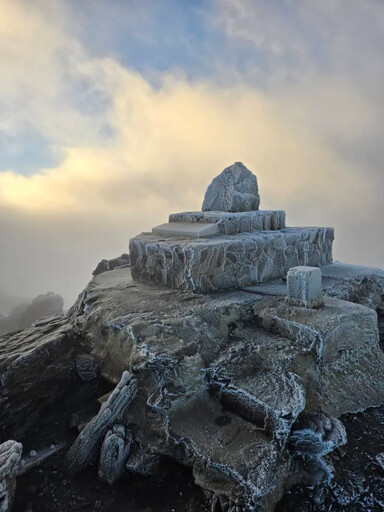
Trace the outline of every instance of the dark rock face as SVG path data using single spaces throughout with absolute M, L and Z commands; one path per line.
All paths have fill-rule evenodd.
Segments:
M 11 434 L 16 437 L 20 436 L 37 421 L 40 413 L 46 406 L 62 396 L 72 379 L 75 362 L 75 344 L 72 325 L 68 323 L 68 319 L 62 316 L 58 316 L 40 321 L 33 327 L 0 337 L 0 399 L 1 409 L 0 430 L 1 434 Z
M 206 192 L 202 208 L 203 211 L 243 212 L 246 211 L 258 210 L 260 202 L 257 179 L 241 162 L 237 162 L 222 171 L 222 173 L 213 179 Z
M 9 316 L 0 321 L 0 335 L 5 333 L 27 328 L 39 319 L 63 313 L 64 302 L 62 297 L 51 292 L 38 296 L 29 304 L 21 305 L 12 310 Z
M 85 382 L 93 380 L 97 378 L 98 366 L 96 362 L 94 357 L 89 354 L 83 354 L 76 357 L 76 371 L 81 380 Z
M 92 275 L 96 276 L 104 272 L 113 270 L 120 267 L 126 267 L 130 265 L 130 259 L 129 255 L 124 253 L 119 257 L 108 260 L 104 259 L 99 262 L 95 269 L 92 273 Z
M 130 452 L 128 459 L 126 463 L 126 470 L 130 473 L 140 476 L 144 477 L 148 477 L 155 474 L 158 470 L 161 462 L 161 456 L 143 447 L 138 443 L 134 443 Z

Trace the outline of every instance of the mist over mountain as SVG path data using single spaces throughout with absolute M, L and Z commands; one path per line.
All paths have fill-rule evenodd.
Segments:
M 0 292 L 0 312 L 1 312 L 3 316 L 5 316 L 9 315 L 12 310 L 16 307 L 22 305 L 30 303 L 30 299 L 24 297 L 20 297 L 10 296 Z
M 4 295 L 0 298 L 4 301 L 4 305 L 8 312 L 8 315 L 2 314 L 0 318 L 0 335 L 19 330 L 24 329 L 30 326 L 37 320 L 56 315 L 59 315 L 63 313 L 64 302 L 62 297 L 51 292 L 35 297 L 32 301 L 26 300 L 19 302 L 12 306 L 12 303 L 15 304 L 15 298 L 10 298 Z

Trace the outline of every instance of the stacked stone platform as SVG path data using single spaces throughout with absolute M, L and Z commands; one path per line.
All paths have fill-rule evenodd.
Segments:
M 302 265 L 316 267 L 332 263 L 333 228 L 308 227 L 304 228 L 286 228 L 284 210 L 246 210 L 248 204 L 259 206 L 259 198 L 256 178 L 241 164 L 237 163 L 221 172 L 222 179 L 214 179 L 215 186 L 208 187 L 203 206 L 203 211 L 175 213 L 169 216 L 169 223 L 154 227 L 151 233 L 144 233 L 130 240 L 131 272 L 133 278 L 142 281 L 200 293 L 212 292 L 224 289 L 234 289 L 253 285 L 284 277 L 290 268 Z M 218 205 L 225 205 L 227 211 L 217 211 Z M 212 205 L 212 210 L 208 210 L 208 205 Z

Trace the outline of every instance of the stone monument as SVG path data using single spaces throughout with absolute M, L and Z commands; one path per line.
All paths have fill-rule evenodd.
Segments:
M 290 268 L 300 266 L 320 267 L 332 262 L 333 227 L 285 227 L 285 212 L 281 210 L 267 211 L 258 209 L 260 200 L 257 179 L 242 163 L 238 162 L 226 169 L 214 179 L 207 189 L 201 211 L 176 213 L 169 216 L 169 222 L 153 228 L 151 233 L 143 233 L 130 240 L 131 276 L 137 280 L 200 293 L 245 287 L 284 277 Z

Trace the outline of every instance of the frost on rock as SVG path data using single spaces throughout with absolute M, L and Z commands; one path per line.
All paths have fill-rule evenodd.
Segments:
M 120 381 L 113 392 L 102 406 L 99 412 L 82 430 L 67 455 L 66 462 L 69 471 L 74 474 L 86 468 L 91 461 L 97 456 L 97 450 L 103 437 L 111 426 L 119 422 L 121 422 L 127 409 L 136 396 L 137 390 L 137 381 L 128 372 L 124 372 Z
M 292 427 L 292 433 L 291 433 L 288 446 L 291 451 L 299 454 L 308 456 L 321 457 L 331 452 L 337 447 L 347 443 L 346 433 L 345 429 L 341 421 L 321 411 L 315 411 L 310 413 L 303 413 Z
M 219 376 L 214 369 L 207 371 L 210 392 L 220 401 L 224 408 L 237 414 L 284 442 L 288 436 L 292 424 L 305 406 L 305 391 L 298 377 L 289 372 L 281 372 L 265 371 L 251 375 L 233 375 L 229 378 Z M 219 360 L 220 372 L 224 370 Z M 238 387 L 235 383 L 241 383 L 243 387 Z
M 260 201 L 257 178 L 241 162 L 237 162 L 222 171 L 212 182 L 209 186 L 206 192 L 202 208 L 203 211 L 245 212 L 246 211 L 258 210 Z
M 106 259 L 101 260 L 98 264 L 95 269 L 92 273 L 93 276 L 96 276 L 104 272 L 110 271 L 116 269 L 116 268 L 129 267 L 130 263 L 130 259 L 129 254 L 123 254 L 119 257 L 108 260 Z
M 13 440 L 9 440 L 0 445 L 0 512 L 11 512 L 13 498 L 16 487 L 16 479 L 19 469 L 21 458 L 23 448 L 21 444 Z
M 134 443 L 130 452 L 126 465 L 126 470 L 130 473 L 140 476 L 147 477 L 155 474 L 158 470 L 161 459 L 160 455 L 150 451 L 150 450 L 143 447 L 138 443 Z
M 123 475 L 125 471 L 125 465 L 130 453 L 132 441 L 132 435 L 127 431 L 123 425 L 114 425 L 112 429 L 108 431 L 103 442 L 100 455 L 98 474 L 100 480 L 110 485 L 112 485 L 118 481 Z

